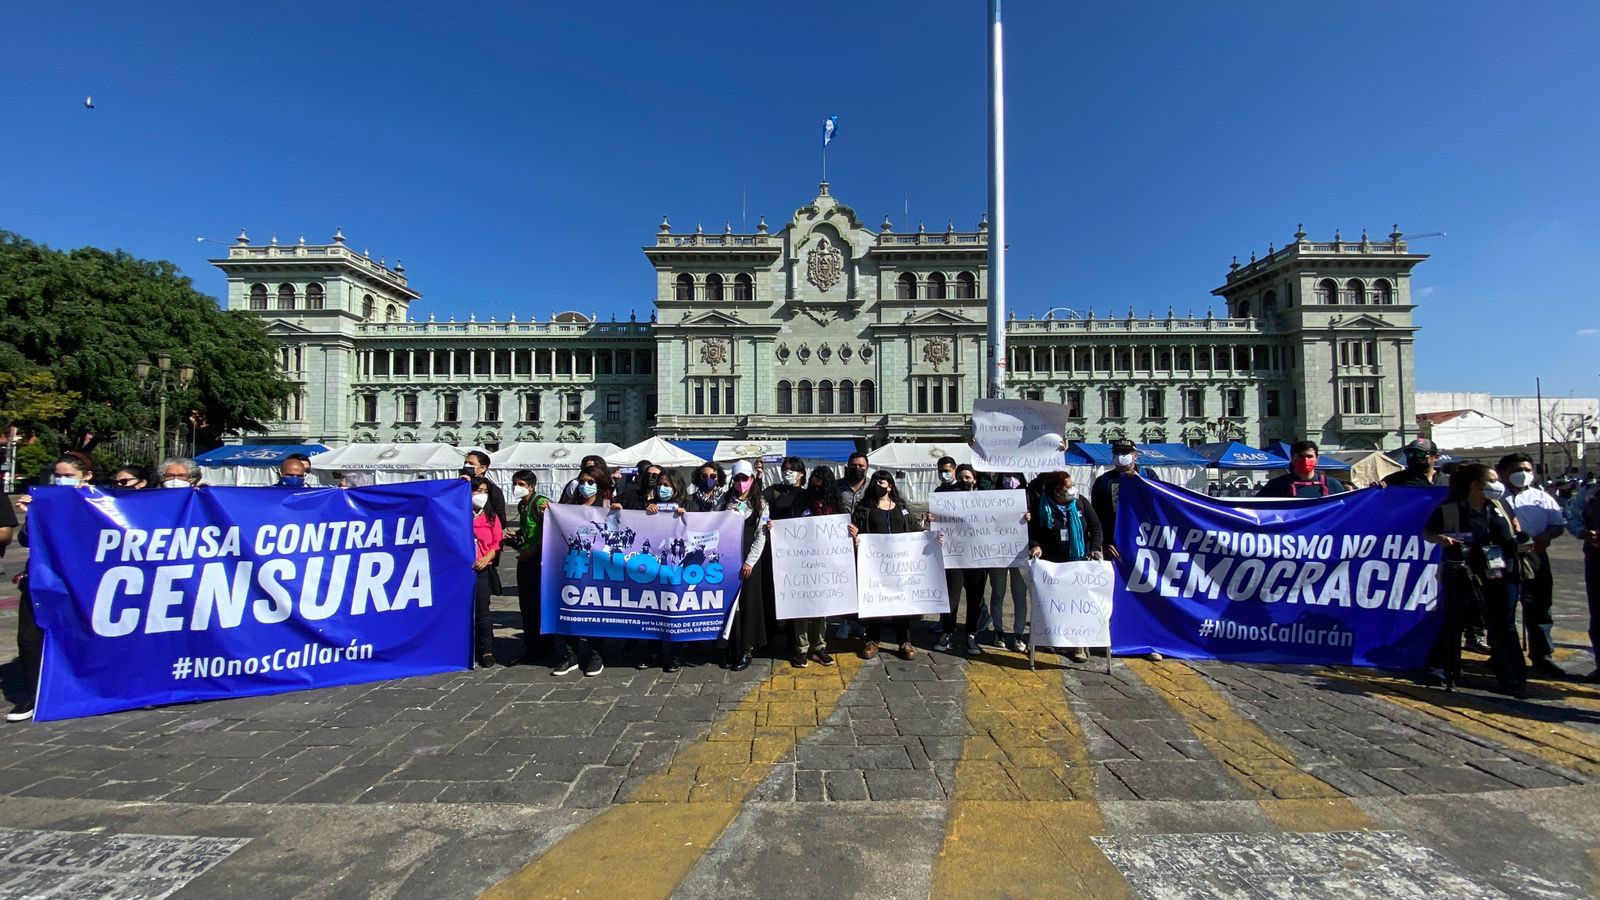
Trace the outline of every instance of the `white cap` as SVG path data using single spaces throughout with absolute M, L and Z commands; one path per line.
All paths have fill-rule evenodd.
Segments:
M 753 478 L 754 470 L 750 461 L 741 459 L 735 462 L 732 467 L 732 476 L 744 475 Z

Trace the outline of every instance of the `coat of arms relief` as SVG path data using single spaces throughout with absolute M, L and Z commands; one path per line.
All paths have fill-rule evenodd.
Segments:
M 843 276 L 844 264 L 843 255 L 837 247 L 824 238 L 808 251 L 806 263 L 807 280 L 819 290 L 826 292 L 839 283 Z

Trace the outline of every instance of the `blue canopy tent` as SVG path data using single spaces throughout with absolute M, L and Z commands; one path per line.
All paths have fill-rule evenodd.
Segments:
M 322 444 L 269 444 L 265 445 L 225 445 L 203 453 L 195 458 L 195 463 L 202 468 L 202 480 L 207 484 L 225 486 L 258 486 L 271 485 L 277 481 L 277 470 L 282 461 L 292 455 L 299 454 L 309 457 L 329 451 Z M 310 476 L 307 483 L 316 483 L 315 476 Z
M 1154 473 L 1156 477 L 1166 482 L 1197 488 L 1204 480 L 1204 471 L 1210 461 L 1182 444 L 1159 443 L 1138 445 L 1140 468 Z M 1114 462 L 1111 444 L 1073 441 L 1064 455 L 1068 471 L 1073 471 L 1074 479 L 1085 484 L 1100 472 L 1113 466 Z
M 1352 468 L 1349 463 L 1324 455 L 1319 452 L 1317 469 L 1322 471 L 1339 472 L 1348 472 Z M 1290 443 L 1280 440 L 1268 445 L 1267 449 L 1286 458 L 1292 458 Z
M 1258 470 L 1287 469 L 1289 465 L 1288 458 L 1269 451 L 1253 448 L 1236 441 L 1201 444 L 1193 449 L 1208 460 L 1208 464 L 1214 468 L 1236 470 Z

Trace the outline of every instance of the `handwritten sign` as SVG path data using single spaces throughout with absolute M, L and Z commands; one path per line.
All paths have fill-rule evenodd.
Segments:
M 1003 472 L 1020 472 L 1029 475 L 1062 469 L 1064 434 L 1069 410 L 1063 405 L 1044 401 L 1009 399 L 980 399 L 975 401 L 973 410 L 974 442 L 972 460 L 974 467 L 980 471 Z
M 1030 565 L 1032 625 L 1031 632 L 1034 645 L 1044 647 L 1107 647 L 1111 645 L 1110 624 L 1114 586 L 1114 567 L 1110 562 L 1094 561 L 1059 563 L 1035 560 Z
M 857 613 L 856 569 L 854 545 L 848 531 L 850 519 L 846 514 L 773 520 L 770 534 L 772 541 L 772 567 L 776 616 L 780 619 L 812 618 Z
M 1029 542 L 1025 517 L 1027 509 L 1026 491 L 1021 490 L 935 492 L 929 495 L 929 509 L 934 515 L 934 529 L 946 536 L 942 549 L 945 566 L 950 569 L 1019 567 L 1025 564 Z
M 863 618 L 948 614 L 948 599 L 943 560 L 937 534 L 930 532 L 913 532 L 900 534 L 860 534 L 857 557 L 858 613 Z

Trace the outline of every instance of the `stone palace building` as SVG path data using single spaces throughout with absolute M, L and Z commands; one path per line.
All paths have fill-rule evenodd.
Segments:
M 653 434 L 672 439 L 849 438 L 873 448 L 891 440 L 964 440 L 972 401 L 986 395 L 987 221 L 970 231 L 896 233 L 886 218 L 874 231 L 821 185 L 819 194 L 774 232 L 763 219 L 753 234 L 680 233 L 665 218 L 644 253 L 655 271 L 655 311 L 648 321 L 599 320 L 576 312 L 496 321 L 414 321 L 408 308 L 417 298 L 399 261 L 392 267 L 349 248 L 341 232 L 327 245 L 253 245 L 244 233 L 215 264 L 227 274 L 227 308 L 261 316 L 280 343 L 280 365 L 302 391 L 254 442 L 434 441 L 492 449 L 513 441 L 608 441 L 626 446 Z M 1302 229 L 1287 246 L 1230 266 L 1223 284 L 1210 292 L 1226 302 L 1226 315 L 1200 318 L 1102 311 L 1008 322 L 1008 395 L 1063 402 L 1075 440 L 1195 443 L 1234 439 L 1253 444 L 1308 436 L 1329 449 L 1388 448 L 1408 437 L 1415 333 L 1409 275 L 1419 261 L 1397 228 L 1386 240 L 1310 241 Z

